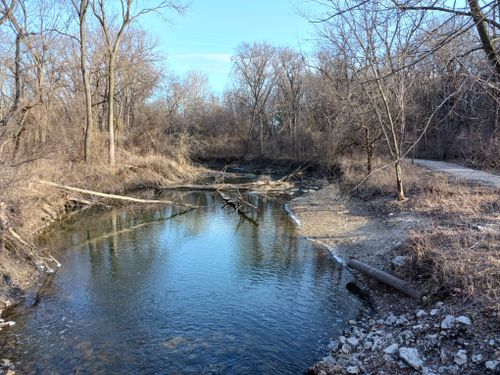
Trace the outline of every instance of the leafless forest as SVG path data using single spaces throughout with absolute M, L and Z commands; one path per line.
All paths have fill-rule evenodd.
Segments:
M 316 161 L 327 167 L 333 165 L 339 156 L 357 154 L 366 159 L 366 174 L 373 171 L 374 158 L 380 157 L 395 166 L 400 196 L 404 195 L 399 161 L 412 156 L 445 159 L 459 159 L 480 167 L 498 169 L 499 93 L 500 61 L 497 38 L 500 27 L 500 5 L 496 2 L 464 1 L 451 8 L 445 1 L 315 1 L 314 13 L 300 3 L 297 9 L 317 25 L 317 52 L 311 56 L 303 56 L 298 50 L 255 42 L 244 43 L 233 53 L 233 87 L 219 96 L 210 92 L 207 78 L 196 72 L 180 77 L 169 74 L 155 49 L 154 38 L 139 27 L 141 18 L 152 12 L 181 23 L 186 4 L 177 1 L 33 0 L 0 0 L 0 151 L 2 166 L 14 166 L 41 158 L 67 163 L 121 163 L 120 151 L 136 154 L 184 154 L 204 158 L 249 157 L 288 158 L 300 161 Z

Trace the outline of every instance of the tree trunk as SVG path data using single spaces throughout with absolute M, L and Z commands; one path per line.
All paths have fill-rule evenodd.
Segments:
M 86 121 L 84 141 L 84 161 L 88 162 L 91 157 L 91 152 L 93 129 L 92 102 L 90 84 L 87 66 L 86 32 L 85 28 L 86 20 L 86 13 L 88 8 L 88 4 L 87 0 L 82 0 L 81 4 L 80 15 L 80 57 L 81 71 L 83 83 L 85 103 L 85 117 Z
M 494 67 L 497 78 L 500 77 L 500 58 L 491 39 L 487 25 L 485 21 L 485 16 L 482 10 L 481 6 L 477 0 L 468 0 L 469 7 L 478 33 L 481 41 L 482 48 L 485 52 L 490 63 Z
M 398 159 L 395 166 L 396 174 L 397 189 L 398 195 L 398 200 L 401 201 L 405 200 L 405 196 L 403 187 L 402 176 L 402 172 L 401 167 L 400 160 Z
M 108 106 L 107 118 L 109 134 L 109 161 L 110 165 L 115 166 L 115 143 L 114 120 L 114 101 L 115 79 L 115 53 L 111 52 L 109 60 L 108 73 L 108 98 L 107 102 Z

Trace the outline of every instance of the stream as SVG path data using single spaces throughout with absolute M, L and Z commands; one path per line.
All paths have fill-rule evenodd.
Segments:
M 225 207 L 217 195 L 209 192 L 170 193 L 166 198 L 197 204 L 204 207 L 186 212 L 177 207 L 135 205 L 79 214 L 61 223 L 46 245 L 63 265 L 55 274 L 46 279 L 42 288 L 32 293 L 19 305 L 7 312 L 5 319 L 16 321 L 16 325 L 0 332 L 0 358 L 9 358 L 23 374 L 300 374 L 326 353 L 330 338 L 345 328 L 349 319 L 355 319 L 363 302 L 344 287 L 354 277 L 336 262 L 329 252 L 300 237 L 283 208 L 283 201 L 251 195 L 246 198 L 261 209 L 253 222 Z

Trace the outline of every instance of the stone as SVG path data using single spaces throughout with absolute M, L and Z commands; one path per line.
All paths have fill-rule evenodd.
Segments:
M 14 370 L 8 369 L 6 373 L 6 375 L 16 375 L 16 372 Z
M 443 308 L 444 306 L 444 302 L 440 302 L 442 301 L 438 302 L 437 301 L 436 306 L 438 308 Z
M 396 323 L 397 321 L 397 319 L 391 312 L 388 317 L 385 320 L 385 324 L 390 326 Z
M 457 318 L 456 317 L 456 322 L 460 323 L 464 325 L 469 326 L 473 323 L 472 322 L 470 318 L 466 316 L 461 316 Z
M 350 354 L 352 350 L 351 346 L 347 344 L 343 344 L 341 347 L 341 352 L 346 355 L 349 355 Z
M 6 367 L 8 367 L 12 365 L 12 362 L 8 359 L 4 359 L 6 358 L 2 359 L 2 365 Z
M 407 257 L 405 256 L 396 256 L 396 257 L 392 259 L 391 264 L 397 267 L 404 267 L 407 261 Z
M 467 363 L 468 359 L 467 356 L 467 352 L 464 350 L 462 349 L 458 351 L 457 352 L 454 357 L 454 361 L 456 364 L 461 366 Z
M 408 323 L 409 322 L 407 318 L 405 316 L 401 316 L 398 318 L 397 319 L 395 323 L 397 325 L 404 325 Z
M 430 315 L 433 316 L 437 315 L 439 312 L 439 310 L 437 309 L 431 309 L 430 311 Z
M 455 320 L 454 316 L 450 315 L 446 315 L 446 316 L 441 323 L 441 329 L 443 329 L 447 330 L 453 328 L 454 324 L 455 324 Z
M 348 343 L 352 348 L 356 348 L 357 347 L 359 343 L 359 339 L 358 339 L 354 337 L 350 337 L 345 341 L 347 341 L 347 345 Z
M 384 353 L 391 355 L 396 354 L 394 353 L 398 352 L 399 346 L 397 343 L 394 343 L 390 345 L 383 350 Z
M 382 340 L 379 338 L 374 338 L 372 347 L 371 348 L 372 351 L 379 350 L 382 346 Z
M 428 313 L 424 310 L 420 309 L 416 311 L 416 314 L 415 314 L 417 318 L 421 318 L 428 315 Z
M 406 363 L 413 368 L 417 370 L 418 370 L 422 367 L 423 363 L 423 362 L 420 357 L 418 350 L 416 348 L 406 347 L 403 347 L 399 348 L 399 357 Z
M 497 369 L 499 362 L 495 360 L 492 360 L 485 362 L 485 366 L 488 370 L 495 371 Z
M 478 363 L 482 361 L 483 359 L 483 355 L 481 354 L 475 354 L 477 355 L 472 355 L 471 359 L 473 363 Z
M 360 373 L 360 370 L 358 366 L 349 366 L 348 368 L 347 366 L 346 372 L 347 370 L 347 374 L 351 374 L 355 375 Z

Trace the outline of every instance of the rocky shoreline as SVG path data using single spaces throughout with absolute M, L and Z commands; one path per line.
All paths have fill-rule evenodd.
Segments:
M 479 339 L 473 318 L 465 315 L 454 316 L 452 307 L 441 301 L 425 309 L 419 308 L 410 312 L 399 314 L 380 314 L 358 321 L 351 321 L 350 326 L 343 334 L 332 341 L 330 354 L 314 365 L 309 371 L 312 374 L 330 375 L 337 374 L 421 374 L 425 375 L 440 374 L 498 374 L 500 370 L 500 362 L 498 358 L 500 351 L 500 336 L 493 332 Z
M 359 274 L 359 282 L 368 285 L 374 305 L 374 311 L 370 316 L 361 318 L 357 321 L 349 321 L 350 325 L 341 336 L 333 338 L 329 353 L 309 369 L 307 373 L 324 375 L 345 374 L 375 374 L 380 375 L 403 374 L 500 374 L 500 332 L 488 327 L 498 327 L 498 318 L 495 313 L 487 318 L 474 304 L 459 304 L 455 301 L 430 301 L 427 296 L 420 300 L 413 300 Z M 344 259 L 353 258 L 388 271 L 404 266 L 406 258 L 397 252 L 408 230 L 426 224 L 403 211 L 378 213 L 374 215 L 367 203 L 340 195 L 338 187 L 331 185 L 320 190 L 295 199 L 288 204 L 287 211 L 298 226 L 302 235 L 326 247 L 336 256 Z

